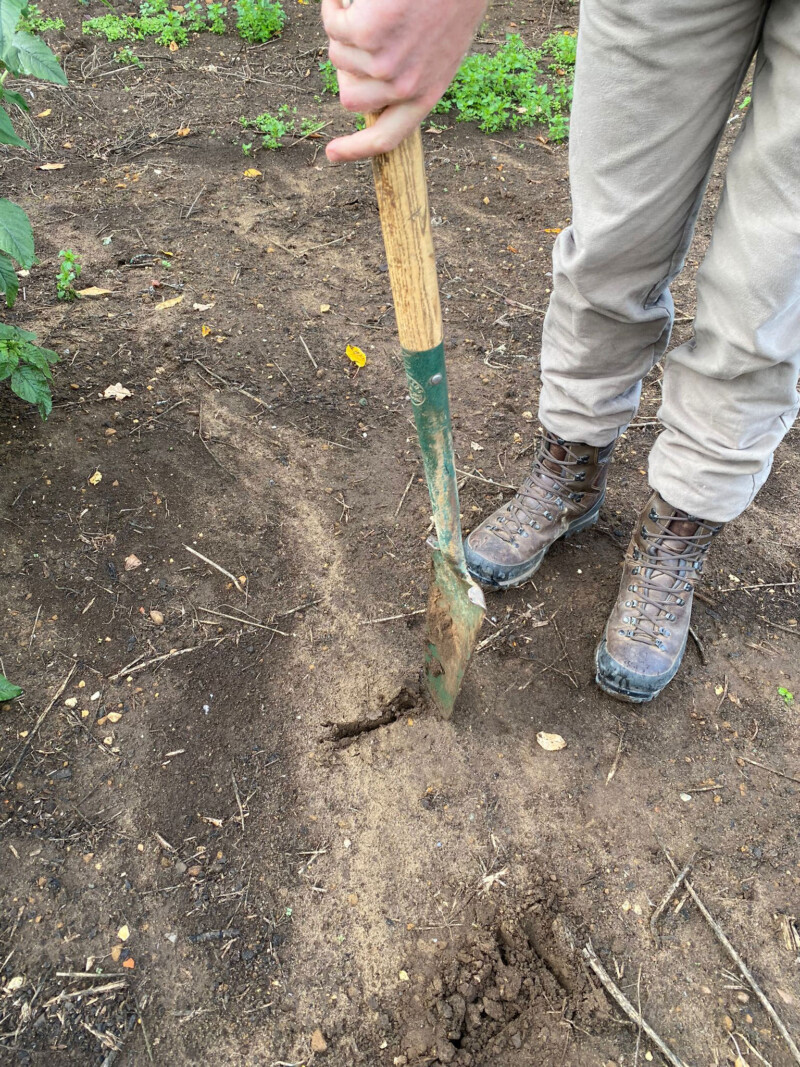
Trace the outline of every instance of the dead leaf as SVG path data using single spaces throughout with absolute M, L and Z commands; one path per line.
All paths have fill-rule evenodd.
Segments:
M 536 736 L 536 740 L 540 747 L 547 751 L 558 751 L 564 749 L 567 743 L 561 735 L 552 733 L 540 732 Z
M 184 299 L 183 295 L 179 295 L 179 296 L 163 301 L 155 306 L 154 310 L 163 310 L 174 307 Z
M 320 1054 L 326 1052 L 328 1048 L 328 1044 L 320 1028 L 318 1028 L 311 1034 L 310 1045 L 312 1053 Z
M 206 324 L 201 324 L 201 336 L 206 337 L 212 332 L 212 328 Z
M 52 113 L 52 109 L 48 108 L 42 111 L 43 112 L 38 113 L 36 117 L 41 118 L 46 118 Z
M 126 571 L 131 571 L 141 566 L 141 561 L 135 554 L 131 554 L 124 560 L 124 567 Z
M 409 981 L 410 979 L 408 973 L 404 970 L 399 970 L 399 979 L 402 981 Z
M 53 171 L 63 169 L 66 167 L 66 163 L 47 163 L 37 166 L 35 169 L 42 171 Z
M 76 707 L 78 702 L 76 697 L 70 697 L 65 699 L 64 704 L 67 708 L 72 708 Z
M 103 398 L 111 399 L 120 401 L 133 395 L 133 393 L 119 382 L 107 387 L 102 394 Z
M 544 228 L 543 232 L 551 234 L 558 234 L 562 232 L 562 228 L 557 227 L 555 228 Z
M 132 958 L 127 958 L 122 962 L 122 966 L 127 969 L 135 969 L 135 963 Z
M 789 1006 L 794 1006 L 797 1002 L 797 998 L 792 993 L 785 991 L 780 988 L 777 988 L 777 992 L 782 1001 Z
M 120 941 L 125 942 L 129 939 L 130 935 L 130 930 L 128 925 L 123 925 L 118 931 L 117 935 Z
M 485 450 L 483 445 L 473 441 L 470 446 L 473 451 L 481 451 Z
M 122 944 L 117 944 L 112 947 L 110 952 L 111 958 L 114 963 L 116 963 L 119 961 L 122 949 Z
M 247 179 L 253 179 L 261 176 L 262 172 L 255 168 L 249 168 L 244 171 L 243 177 Z
M 330 312 L 331 308 L 330 304 L 326 304 L 322 303 L 324 304 L 320 304 L 320 313 L 326 313 Z
M 98 297 L 111 294 L 113 290 L 93 286 L 80 290 L 75 294 L 79 297 L 86 298 Z
M 122 718 L 122 714 L 118 712 L 109 712 L 106 717 L 112 724 L 118 723 Z
M 359 347 L 351 345 L 346 346 L 346 354 L 348 358 L 360 368 L 364 367 L 367 361 L 367 358 L 365 354 Z
M 177 130 L 177 136 L 182 137 L 187 137 L 191 131 L 190 127 L 182 127 Z
M 155 625 L 160 626 L 164 624 L 164 615 L 159 611 L 153 608 L 149 614 L 151 619 Z
M 21 988 L 24 983 L 24 977 L 19 975 L 11 978 L 5 987 L 6 992 L 13 992 Z
M 205 304 L 197 303 L 193 303 L 193 310 L 198 311 L 206 311 L 212 309 L 215 305 L 215 303 L 209 303 Z
M 173 40 L 169 42 L 169 50 L 172 52 L 176 52 L 179 50 L 179 46 L 177 42 Z
M 102 480 L 102 474 L 98 469 L 88 478 L 89 484 L 94 486 L 98 485 Z

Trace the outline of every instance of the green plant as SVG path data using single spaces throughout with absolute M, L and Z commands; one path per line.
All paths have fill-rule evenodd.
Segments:
M 24 11 L 17 28 L 31 34 L 65 30 L 65 24 L 64 19 L 44 17 L 38 6 L 31 3 Z
M 15 699 L 21 695 L 23 691 L 20 687 L 12 683 L 0 672 L 0 703 L 4 703 Z
M 749 106 L 751 102 L 751 95 L 746 95 L 738 107 L 739 110 L 746 110 Z
M 23 95 L 4 86 L 10 74 L 17 78 L 28 76 L 62 85 L 66 85 L 66 78 L 56 58 L 43 41 L 19 27 L 21 15 L 27 6 L 27 0 L 3 0 L 0 4 L 0 144 L 28 148 L 27 144 L 13 131 L 12 116 L 19 110 L 28 111 Z M 14 326 L 2 325 L 0 329 L 0 381 L 9 380 L 11 389 L 22 399 L 36 404 L 44 419 L 52 408 L 50 385 L 52 374 L 49 367 L 58 360 L 54 352 L 35 346 L 35 335 Z M 13 263 L 26 270 L 36 262 L 32 229 L 25 211 L 11 201 L 0 199 L 0 294 L 4 295 L 7 307 L 14 307 L 20 283 Z
M 788 706 L 792 704 L 794 700 L 794 694 L 784 687 L 778 687 L 778 693 L 781 697 L 786 705 Z
M 139 57 L 127 45 L 113 54 L 113 59 L 120 64 L 135 66 L 140 69 L 144 69 L 144 64 Z
M 283 8 L 279 0 L 237 0 L 236 4 L 237 18 L 237 32 L 246 41 L 250 43 L 263 43 L 280 34 L 285 23 L 286 16 Z
M 339 91 L 338 75 L 336 69 L 329 59 L 322 63 L 319 66 L 323 87 L 323 91 L 331 94 L 338 95 Z
M 280 139 L 290 131 L 291 125 L 282 119 L 272 115 L 268 112 L 264 112 L 253 119 L 240 118 L 240 124 L 246 129 L 254 129 L 262 134 L 262 147 L 274 150 L 280 147 Z M 288 111 L 285 104 L 282 109 Z
M 300 133 L 302 137 L 309 137 L 318 132 L 325 127 L 326 123 L 322 120 L 311 117 L 301 118 L 300 127 Z
M 190 0 L 180 11 L 172 9 L 166 0 L 141 0 L 138 15 L 119 15 L 112 13 L 86 20 L 82 24 L 83 34 L 103 37 L 110 42 L 142 40 L 152 37 L 159 45 L 181 47 L 187 43 L 189 33 L 198 33 L 207 30 L 214 33 L 224 33 L 226 10 L 223 4 L 216 2 L 205 4 L 197 0 Z
M 457 121 L 476 121 L 482 131 L 495 133 L 502 129 L 539 124 L 546 125 L 551 140 L 563 140 L 568 134 L 568 114 L 571 104 L 576 42 L 573 34 L 561 32 L 552 35 L 536 50 L 528 48 L 517 34 L 508 36 L 504 45 L 492 55 L 474 54 L 464 60 L 448 90 L 434 111 L 442 114 L 455 109 Z M 549 58 L 547 68 L 553 73 L 549 80 L 542 80 L 542 62 Z
M 250 158 L 253 154 L 253 142 L 243 143 L 242 148 L 243 155 Z
M 52 401 L 50 385 L 52 378 L 51 365 L 56 363 L 59 358 L 55 352 L 35 344 L 36 335 L 16 327 L 0 324 L 0 381 L 9 380 L 12 390 L 22 399 L 37 406 L 43 419 L 52 411 Z
M 74 288 L 74 283 L 80 275 L 82 269 L 76 253 L 68 249 L 59 251 L 60 267 L 56 279 L 57 299 L 61 301 L 73 301 L 77 295 Z

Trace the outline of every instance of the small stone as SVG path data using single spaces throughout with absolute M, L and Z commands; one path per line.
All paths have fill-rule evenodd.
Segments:
M 317 1028 L 311 1035 L 311 1050 L 315 1053 L 323 1053 L 327 1051 L 328 1045 L 321 1029 Z

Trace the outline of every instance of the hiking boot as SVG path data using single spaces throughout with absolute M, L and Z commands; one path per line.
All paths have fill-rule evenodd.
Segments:
M 677 673 L 688 638 L 694 587 L 702 575 L 703 562 L 712 539 L 723 526 L 699 519 L 670 506 L 657 493 L 653 493 L 641 514 L 623 563 L 623 572 L 619 595 L 596 653 L 596 680 L 601 689 L 619 699 L 639 703 L 651 701 Z
M 615 442 L 601 448 L 565 441 L 544 430 L 532 469 L 513 498 L 482 522 L 465 540 L 466 563 L 470 574 L 485 587 L 503 589 L 521 585 L 537 571 L 549 547 L 561 537 L 577 533 L 595 523 L 604 497 L 609 462 Z

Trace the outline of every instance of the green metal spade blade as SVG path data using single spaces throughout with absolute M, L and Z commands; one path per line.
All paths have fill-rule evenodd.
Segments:
M 425 352 L 403 352 L 410 395 L 437 533 L 437 543 L 434 549 L 427 615 L 426 652 L 424 673 L 427 688 L 442 717 L 450 717 L 485 614 L 485 604 L 482 591 L 469 575 L 464 556 L 443 344 Z

